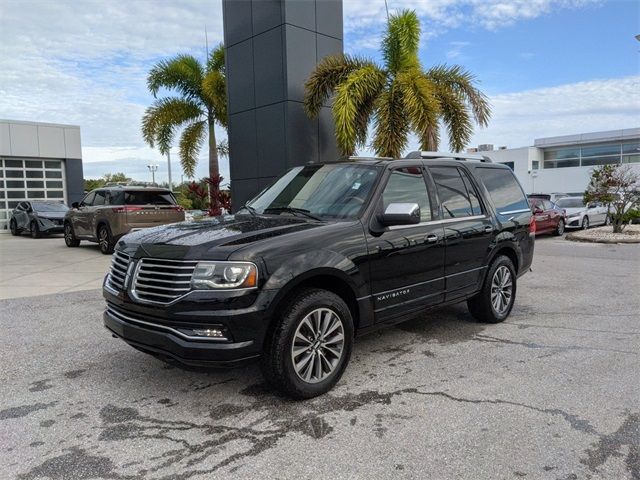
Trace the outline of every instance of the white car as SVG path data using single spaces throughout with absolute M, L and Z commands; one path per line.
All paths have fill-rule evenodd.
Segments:
M 602 225 L 608 225 L 610 222 L 607 206 L 600 203 L 590 203 L 586 206 L 582 197 L 566 197 L 558 199 L 556 205 L 566 212 L 566 228 L 577 228 L 586 229 L 591 226 Z

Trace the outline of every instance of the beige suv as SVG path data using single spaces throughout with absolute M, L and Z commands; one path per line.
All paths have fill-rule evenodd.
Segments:
M 100 249 L 103 254 L 111 254 L 118 239 L 133 230 L 183 221 L 185 217 L 184 210 L 177 203 L 175 198 L 170 190 L 162 188 L 121 186 L 99 188 L 87 194 L 81 202 L 74 202 L 64 218 L 64 234 L 65 242 L 68 247 L 77 247 L 82 239 L 99 243 Z

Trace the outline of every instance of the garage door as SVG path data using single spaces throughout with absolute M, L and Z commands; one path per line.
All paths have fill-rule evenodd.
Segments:
M 7 230 L 10 212 L 23 200 L 53 200 L 66 202 L 66 190 L 64 168 L 64 161 L 55 159 L 48 160 L 38 159 L 23 159 L 1 158 L 0 163 L 0 230 Z

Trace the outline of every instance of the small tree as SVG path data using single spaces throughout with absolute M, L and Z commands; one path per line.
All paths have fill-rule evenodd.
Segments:
M 600 202 L 608 205 L 609 214 L 612 222 L 614 233 L 621 233 L 625 227 L 626 213 L 640 201 L 640 175 L 633 170 L 629 165 L 611 164 L 613 165 L 603 165 L 592 170 L 589 184 L 583 198 L 585 203 Z

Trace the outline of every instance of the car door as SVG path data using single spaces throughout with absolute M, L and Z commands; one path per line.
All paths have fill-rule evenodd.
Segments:
M 549 216 L 548 212 L 545 212 L 544 203 L 543 199 L 535 198 L 530 199 L 530 203 L 534 216 L 534 220 L 536 224 L 536 232 L 542 233 L 548 230 L 548 220 Z
M 431 166 L 427 167 L 436 186 L 440 214 L 443 221 L 445 240 L 445 302 L 476 291 L 483 277 L 486 267 L 485 263 L 494 235 L 493 221 L 480 199 L 477 187 L 466 170 L 460 167 L 450 166 Z
M 90 235 L 90 220 L 91 210 L 95 196 L 95 191 L 88 193 L 79 204 L 76 210 L 71 217 L 75 235 L 79 237 L 86 237 Z
M 559 218 L 559 211 L 555 210 L 553 205 L 551 201 L 547 200 L 543 200 L 543 204 L 544 212 L 547 217 L 546 222 L 546 229 L 550 231 L 556 229 Z
M 442 302 L 444 289 L 444 248 L 442 224 L 435 219 L 433 208 L 435 197 L 428 189 L 423 167 L 419 165 L 392 169 L 387 176 L 385 185 L 376 199 L 376 209 L 366 234 L 371 290 L 376 322 L 394 321 L 430 305 Z M 381 227 L 377 217 L 392 203 L 417 203 L 420 208 L 420 223 L 412 225 Z

